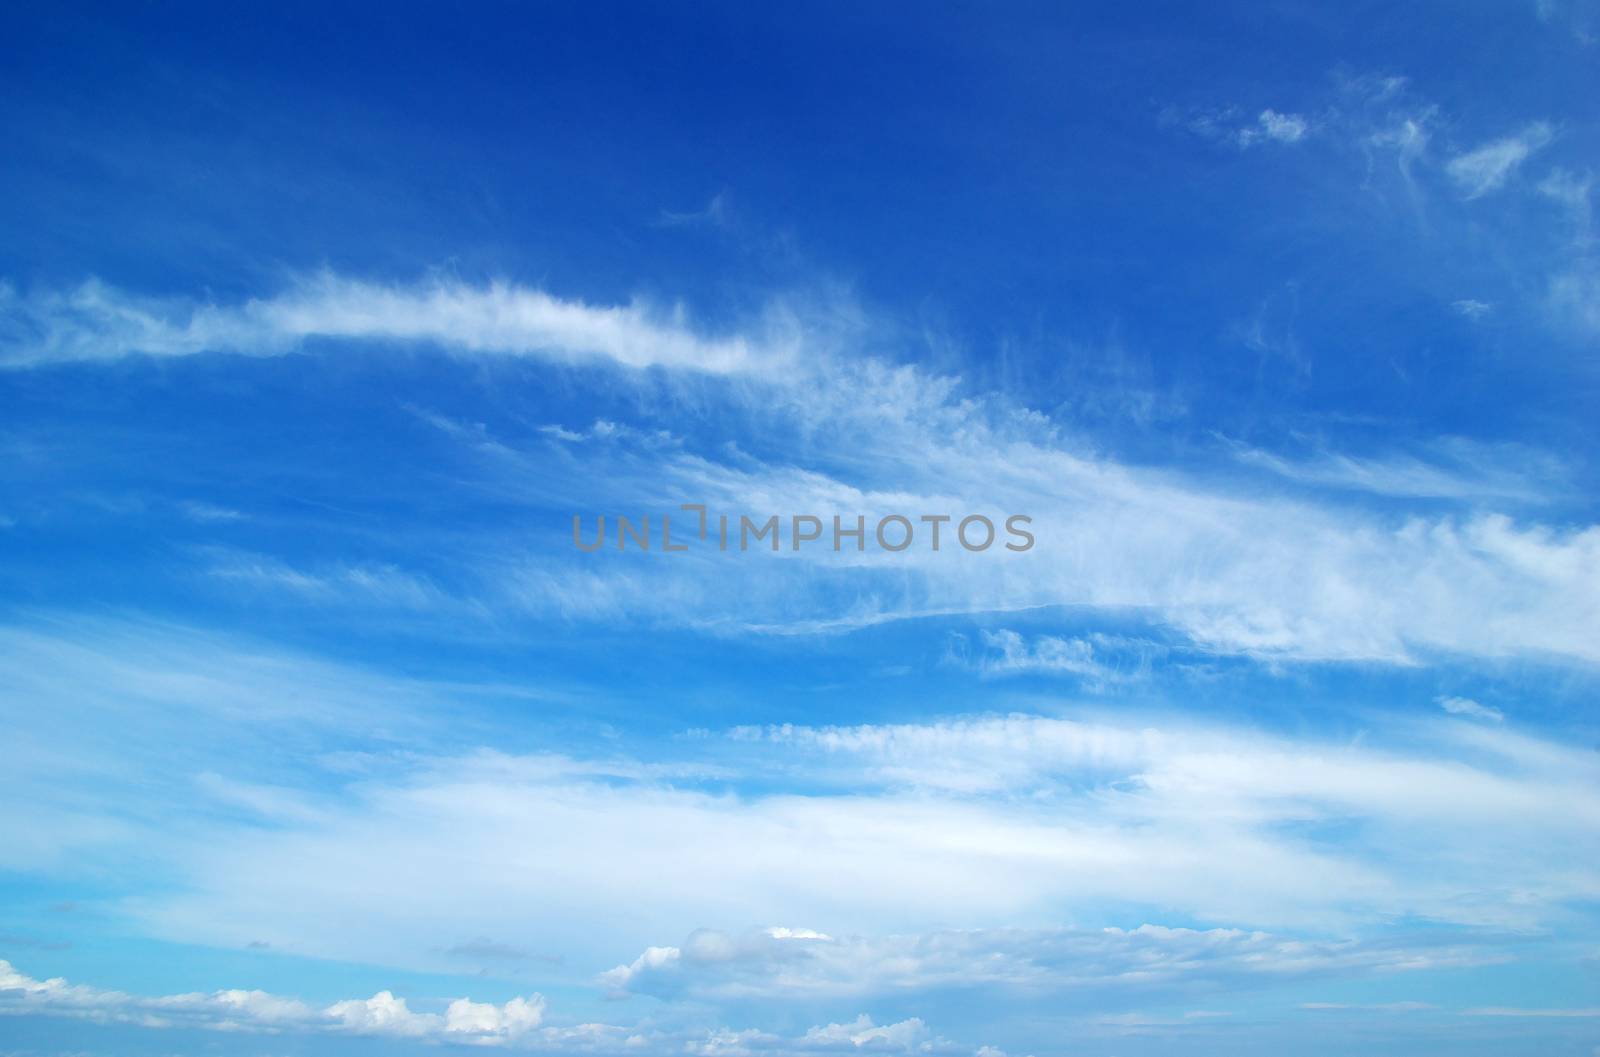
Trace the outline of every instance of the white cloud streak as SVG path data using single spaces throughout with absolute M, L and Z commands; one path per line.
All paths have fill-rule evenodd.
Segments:
M 0 284 L 0 367 L 26 367 L 60 362 L 108 360 L 135 354 L 178 358 L 212 351 L 274 356 L 296 351 L 313 339 L 431 345 L 462 355 L 535 357 L 562 362 L 604 361 L 632 368 L 660 366 L 712 373 L 732 373 L 773 366 L 792 352 L 778 319 L 766 339 L 704 337 L 693 330 L 681 307 L 658 312 L 641 303 L 607 306 L 562 299 L 536 289 L 500 282 L 481 287 L 447 279 L 400 286 L 322 275 L 299 279 L 281 294 L 232 305 L 138 298 L 92 280 L 69 292 L 38 291 L 26 296 Z
M 1504 714 L 1498 709 L 1484 705 L 1469 698 L 1454 696 L 1446 696 L 1438 699 L 1439 706 L 1448 713 L 1499 723 L 1504 721 Z
M 1499 730 L 1440 727 L 1430 754 L 1289 741 L 1247 732 L 1015 716 L 923 725 L 832 728 L 778 727 L 734 732 L 742 767 L 769 788 L 763 793 L 708 792 L 650 779 L 585 778 L 583 768 L 493 754 L 423 762 L 402 782 L 367 780 L 326 801 L 317 820 L 220 834 L 184 852 L 192 864 L 188 891 L 147 904 L 145 926 L 173 940 L 238 945 L 264 937 L 278 950 L 424 966 L 420 951 L 461 935 L 495 934 L 508 943 L 567 951 L 602 949 L 639 933 L 681 935 L 706 922 L 790 922 L 831 936 L 922 928 L 952 918 L 974 928 L 1056 920 L 1071 907 L 1122 905 L 1167 908 L 1206 922 L 1338 931 L 1358 921 L 1416 917 L 1475 926 L 1533 926 L 1600 894 L 1600 872 L 1575 864 L 1600 861 L 1600 797 L 1588 755 Z M 462 874 L 460 862 L 495 863 L 494 869 Z M 1359 825 L 1360 843 L 1340 839 L 1343 827 Z M 815 791 L 783 792 L 793 780 Z
M 789 1002 L 927 991 L 980 990 L 1016 999 L 1074 995 L 1079 1001 L 1131 993 L 1145 995 L 1168 988 L 1190 994 L 1203 990 L 1226 992 L 1261 984 L 1316 977 L 1403 973 L 1469 966 L 1504 960 L 1505 956 L 1464 936 L 1377 941 L 1295 939 L 1236 929 L 1193 930 L 1145 924 L 1137 928 L 948 930 L 918 935 L 872 937 L 782 934 L 791 930 L 766 929 L 735 936 L 712 929 L 696 930 L 678 947 L 651 947 L 632 962 L 603 973 L 600 981 L 617 994 L 644 994 L 668 1000 L 739 1001 L 753 998 Z
M 1373 724 L 1359 743 L 1142 714 L 1097 718 L 1015 714 L 890 725 L 764 726 L 688 735 L 647 759 L 451 750 L 452 725 L 481 732 L 481 718 L 419 688 L 173 630 L 117 636 L 97 625 L 78 646 L 40 632 L 0 634 L 0 659 L 29 678 L 0 696 L 31 769 L 0 774 L 0 792 L 29 810 L 9 813 L 0 828 L 6 864 L 46 879 L 155 858 L 173 872 L 121 908 L 141 933 L 175 941 L 437 971 L 459 971 L 460 938 L 561 958 L 573 985 L 611 967 L 610 990 L 731 997 L 791 988 L 834 1001 L 955 986 L 1034 989 L 1177 987 L 1308 974 L 1355 975 L 1492 961 L 1505 950 L 1487 930 L 1552 929 L 1600 891 L 1600 794 L 1590 752 L 1464 717 Z M 331 1020 L 352 1030 L 448 1032 L 448 1009 L 420 1022 L 382 995 L 339 1006 Z M 292 745 L 306 772 L 290 789 L 252 774 L 270 745 Z M 1133 916 L 1218 926 L 1112 932 L 1063 927 L 1063 922 Z M 341 749 L 374 722 L 411 737 L 351 759 Z M 1412 919 L 1436 926 L 1378 941 L 1362 936 L 1366 923 Z M 488 1011 L 463 1005 L 455 1023 L 500 1032 Z M 229 754 L 205 754 L 215 725 L 233 732 Z M 135 773 L 140 802 L 118 795 L 118 765 Z M 693 934 L 689 941 L 642 951 L 644 942 Z M 151 791 L 151 775 L 173 775 L 173 788 Z
M 627 565 L 557 551 L 480 561 L 481 596 L 453 607 L 429 579 L 394 566 L 351 561 L 305 571 L 268 558 L 218 561 L 216 576 L 250 589 L 275 588 L 317 604 L 400 605 L 418 612 L 474 608 L 600 620 L 641 618 L 741 632 L 845 629 L 907 617 L 1072 605 L 1140 612 L 1183 633 L 1201 648 L 1281 660 L 1373 660 L 1407 664 L 1438 654 L 1600 658 L 1600 526 L 1519 522 L 1493 509 L 1496 501 L 1538 502 L 1548 463 L 1533 452 L 1478 452 L 1436 466 L 1412 456 L 1338 457 L 1296 463 L 1258 452 L 1256 462 L 1308 485 L 1405 497 L 1443 496 L 1468 505 L 1455 513 L 1351 511 L 1324 497 L 1296 499 L 1096 457 L 1044 416 L 999 397 L 965 394 L 957 379 L 845 353 L 825 336 L 794 358 L 789 337 L 700 339 L 675 320 L 563 301 L 526 288 L 443 284 L 391 287 L 325 276 L 239 308 L 192 308 L 185 322 L 106 288 L 5 302 L 32 338 L 8 341 L 12 363 L 120 355 L 144 346 L 171 356 L 218 348 L 284 352 L 309 336 L 435 342 L 468 354 L 534 353 L 697 372 L 744 371 L 736 384 L 708 384 L 697 398 L 766 438 L 777 455 L 762 459 L 729 444 L 693 449 L 656 429 L 615 426 L 537 434 L 530 447 L 438 420 L 474 452 L 486 483 L 508 496 L 583 495 L 587 505 L 634 512 L 647 503 L 670 511 L 689 498 L 738 514 L 982 512 L 999 521 L 1015 511 L 1031 515 L 1039 542 L 1029 554 L 839 554 L 813 549 L 797 561 L 688 558 Z M 790 336 L 824 330 L 778 311 Z M 540 445 L 559 445 L 565 457 L 551 460 Z
M 1546 122 L 1534 122 L 1516 134 L 1493 141 L 1451 158 L 1444 168 L 1466 199 L 1478 198 L 1504 186 L 1513 173 L 1528 157 L 1550 143 L 1554 137 L 1554 129 Z

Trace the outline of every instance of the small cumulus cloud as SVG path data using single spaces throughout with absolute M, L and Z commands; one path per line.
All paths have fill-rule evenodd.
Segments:
M 463 998 L 451 1002 L 443 1015 L 413 1011 L 404 999 L 385 989 L 366 999 L 345 999 L 320 1009 L 302 1001 L 257 990 L 235 989 L 146 997 L 70 983 L 62 978 L 38 980 L 19 971 L 9 962 L 0 959 L 0 1013 L 62 1016 L 155 1028 L 195 1028 L 226 1031 L 249 1030 L 274 1033 L 287 1030 L 494 1044 L 515 1040 L 541 1026 L 546 1002 L 542 996 L 516 997 L 499 1006 Z

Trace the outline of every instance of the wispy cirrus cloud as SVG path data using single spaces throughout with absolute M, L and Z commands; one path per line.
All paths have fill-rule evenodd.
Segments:
M 622 369 L 646 392 L 645 364 L 703 379 L 695 400 L 741 428 L 685 442 L 662 421 L 561 427 L 515 438 L 418 411 L 471 451 L 484 490 L 619 509 L 695 501 L 756 515 L 982 513 L 999 523 L 1016 511 L 1033 517 L 1039 544 L 1028 554 L 880 553 L 787 552 L 766 564 L 702 555 L 627 566 L 485 539 L 475 565 L 440 578 L 395 563 L 325 559 L 314 569 L 272 556 L 214 562 L 215 579 L 253 590 L 278 590 L 310 602 L 378 605 L 614 620 L 677 621 L 724 632 L 837 630 L 934 613 L 1000 612 L 1065 605 L 1141 611 L 1206 649 L 1280 660 L 1362 659 L 1407 664 L 1442 653 L 1599 659 L 1600 592 L 1593 588 L 1600 527 L 1511 519 L 1495 506 L 1542 501 L 1552 487 L 1539 453 L 1456 446 L 1431 463 L 1411 453 L 1295 460 L 1256 450 L 1248 460 L 1329 493 L 1356 488 L 1396 498 L 1447 497 L 1468 504 L 1461 512 L 1352 510 L 1330 494 L 1293 498 L 1100 456 L 1053 419 L 1000 394 L 968 391 L 959 377 L 852 351 L 827 338 L 790 345 L 796 335 L 827 334 L 829 324 L 791 313 L 777 331 L 702 339 L 678 320 L 566 302 L 528 288 L 450 283 L 387 286 L 325 275 L 274 297 L 231 308 L 190 308 L 187 323 L 109 289 L 11 300 L 13 363 L 126 354 L 145 344 L 174 356 L 215 348 L 284 351 L 313 335 L 349 342 L 427 342 L 471 353 L 576 356 Z M 90 323 L 57 320 L 56 303 L 83 306 Z M 760 436 L 760 452 L 739 443 Z
M 952 662 L 969 666 L 985 677 L 1003 677 L 1029 674 L 1072 677 L 1081 680 L 1086 687 L 1097 688 L 1127 681 L 1147 671 L 1150 655 L 1161 650 L 1153 643 L 1128 643 L 1100 634 L 1072 637 L 1049 635 L 1026 636 L 1011 629 L 985 630 L 978 632 L 979 649 L 971 654 L 965 636 L 955 636 L 947 656 Z
M 1311 127 L 1309 121 L 1301 115 L 1292 113 L 1281 113 L 1269 108 L 1259 114 L 1255 125 L 1242 128 L 1236 134 L 1237 140 L 1242 149 L 1266 141 L 1288 144 L 1295 143 L 1306 137 Z
M 1426 751 L 1306 742 L 1214 728 L 1163 728 L 1147 718 L 1100 724 L 1016 715 L 890 727 L 818 728 L 784 726 L 735 731 L 725 754 L 714 741 L 691 741 L 706 761 L 734 769 L 710 789 L 650 774 L 486 753 L 457 758 L 413 758 L 404 776 L 368 775 L 321 800 L 314 823 L 279 817 L 272 828 L 222 832 L 182 851 L 193 879 L 185 892 L 147 903 L 143 926 L 172 939 L 235 945 L 264 936 L 279 950 L 424 967 L 423 953 L 390 938 L 403 920 L 427 947 L 494 928 L 508 944 L 574 953 L 642 931 L 681 935 L 708 922 L 786 921 L 829 936 L 921 929 L 956 912 L 973 929 L 1052 918 L 1068 906 L 1166 907 L 1191 918 L 1250 929 L 1280 927 L 1337 934 L 1355 921 L 1413 916 L 1471 926 L 1533 926 L 1600 892 L 1600 874 L 1573 867 L 1573 852 L 1600 841 L 1600 804 L 1586 754 L 1496 729 L 1494 739 L 1441 727 Z M 507 863 L 503 871 L 462 877 L 454 864 L 494 854 Z M 371 879 L 358 893 L 320 880 L 346 876 L 360 863 Z M 1566 804 L 1559 816 L 1538 813 L 1539 804 Z M 842 872 L 853 878 L 847 890 L 827 883 Z M 1360 842 L 1341 839 L 1347 826 L 1360 826 Z
M 1478 198 L 1502 187 L 1521 164 L 1534 153 L 1546 146 L 1554 139 L 1554 130 L 1549 123 L 1540 121 L 1530 124 L 1516 134 L 1497 139 L 1451 158 L 1445 165 L 1445 170 L 1466 199 Z
M 1396 452 L 1377 457 L 1362 457 L 1323 449 L 1299 458 L 1230 442 L 1234 457 L 1246 465 L 1268 470 L 1286 479 L 1308 484 L 1402 498 L 1426 498 L 1543 504 L 1560 499 L 1568 489 L 1569 470 L 1557 457 L 1513 443 L 1487 444 L 1459 437 L 1442 437 L 1429 441 L 1416 452 Z M 1481 315 L 1488 307 L 1475 302 L 1469 316 Z
M 795 336 L 781 319 L 771 318 L 764 338 L 706 336 L 692 328 L 681 306 L 657 310 L 643 304 L 599 305 L 560 298 L 538 289 L 502 282 L 478 285 L 443 279 L 409 284 L 386 284 L 346 278 L 328 272 L 296 279 L 282 293 L 228 305 L 174 298 L 141 298 L 92 280 L 68 291 L 41 290 L 26 294 L 0 284 L 0 369 L 79 361 L 102 361 L 130 355 L 177 357 L 213 352 L 282 356 L 318 339 L 431 345 L 464 355 L 535 357 L 558 362 L 603 361 L 634 368 L 662 366 L 712 373 L 733 373 L 774 366 L 792 355 Z

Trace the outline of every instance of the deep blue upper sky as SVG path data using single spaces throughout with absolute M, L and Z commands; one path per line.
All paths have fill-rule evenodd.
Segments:
M 441 266 L 466 277 L 509 276 L 541 282 L 554 292 L 606 300 L 649 290 L 688 300 L 708 319 L 780 287 L 837 280 L 906 327 L 933 327 L 991 363 L 989 382 L 1014 384 L 1048 407 L 1085 381 L 1063 345 L 1117 342 L 1150 386 L 1186 396 L 1193 427 L 1283 433 L 1297 414 L 1331 417 L 1357 409 L 1431 429 L 1572 444 L 1572 421 L 1596 394 L 1555 365 L 1578 356 L 1569 337 L 1527 334 L 1513 317 L 1476 332 L 1448 308 L 1463 296 L 1494 303 L 1529 281 L 1522 266 L 1563 237 L 1530 229 L 1549 203 L 1517 203 L 1490 217 L 1454 202 L 1417 204 L 1386 159 L 1367 157 L 1337 126 L 1382 116 L 1350 84 L 1363 78 L 1408 77 L 1416 110 L 1438 107 L 1436 145 L 1475 146 L 1543 117 L 1562 126 L 1544 161 L 1578 168 L 1595 150 L 1593 123 L 1580 103 L 1596 91 L 1593 57 L 1578 37 L 1514 4 L 1448 4 L 1393 11 L 1282 5 L 1199 14 L 1181 5 L 1118 10 L 1045 6 L 1000 19 L 987 9 L 633 9 L 327 10 L 289 7 L 248 17 L 178 4 L 121 13 L 63 10 L 7 26 L 4 273 L 16 284 L 76 283 L 86 271 L 141 291 L 249 295 L 291 270 L 322 267 L 404 277 Z M 1263 109 L 1309 115 L 1314 131 L 1296 151 L 1238 150 L 1183 129 L 1195 116 L 1231 108 L 1246 122 Z M 1259 313 L 1315 356 L 1315 370 L 1260 364 L 1234 333 Z M 732 229 L 689 236 L 651 220 L 700 210 L 721 193 Z M 1528 341 L 1567 346 L 1569 357 L 1528 357 Z

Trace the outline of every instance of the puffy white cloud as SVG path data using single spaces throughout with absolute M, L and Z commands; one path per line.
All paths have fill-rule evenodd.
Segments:
M 405 999 L 397 998 L 389 991 L 380 991 L 369 999 L 361 1000 L 355 999 L 338 1002 L 328 1007 L 325 1014 L 353 1033 L 418 1037 L 436 1032 L 440 1022 L 437 1016 L 410 1012 Z
M 646 975 L 677 964 L 681 961 L 681 950 L 676 947 L 665 947 L 653 946 L 647 948 L 631 964 L 620 966 L 601 974 L 600 979 L 613 990 L 620 993 L 628 990 L 633 981 Z
M 476 1003 L 464 998 L 451 1003 L 444 1015 L 413 1012 L 404 999 L 382 990 L 368 999 L 340 1000 L 320 1010 L 302 1001 L 257 990 L 235 990 L 146 997 L 70 984 L 59 978 L 41 981 L 24 975 L 8 962 L 0 959 L 0 1013 L 54 1015 L 155 1028 L 179 1026 L 224 1030 L 333 1032 L 415 1039 L 456 1039 L 481 1043 L 500 1043 L 520 1039 L 540 1025 L 546 1003 L 541 995 L 514 998 L 501 1005 Z
M 879 1025 L 866 1013 L 849 1022 L 814 1026 L 799 1036 L 787 1037 L 756 1029 L 734 1030 L 723 1027 L 626 1028 L 604 1023 L 545 1026 L 543 996 L 518 997 L 498 1005 L 463 998 L 450 1002 L 443 1014 L 416 1012 L 388 990 L 364 1000 L 344 1000 L 319 1010 L 303 1002 L 258 991 L 237 991 L 145 997 L 71 984 L 61 979 L 35 980 L 0 959 L 0 1017 L 16 1015 L 69 1017 L 155 1030 L 179 1027 L 229 1032 L 280 1034 L 335 1033 L 424 1042 L 450 1042 L 544 1052 L 613 1054 L 683 1052 L 710 1057 L 738 1057 L 867 1052 L 925 1054 L 948 1057 L 973 1051 L 935 1035 L 919 1018 Z
M 501 1005 L 474 1002 L 465 998 L 455 1000 L 447 1007 L 445 1030 L 450 1033 L 489 1036 L 520 1037 L 542 1024 L 546 1004 L 543 996 L 535 994 L 530 998 L 516 997 Z

